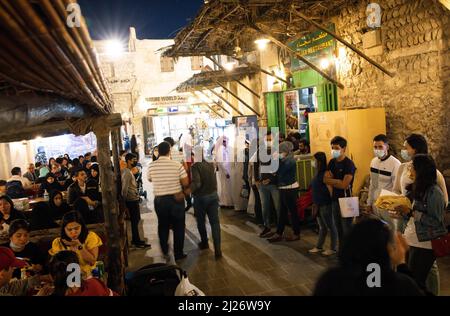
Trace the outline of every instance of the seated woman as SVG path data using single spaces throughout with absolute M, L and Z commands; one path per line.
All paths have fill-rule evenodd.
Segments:
M 62 193 L 59 191 L 52 191 L 50 194 L 50 198 L 48 204 L 49 204 L 50 212 L 51 215 L 54 220 L 61 220 L 63 216 L 67 213 L 71 211 L 71 209 L 69 205 L 64 201 Z
M 100 237 L 94 232 L 89 231 L 81 215 L 77 212 L 73 211 L 68 213 L 63 217 L 63 221 L 61 229 L 61 237 L 55 239 L 52 244 L 52 247 L 49 251 L 49 255 L 54 256 L 61 251 L 68 250 L 75 252 L 78 256 L 82 272 L 84 273 L 85 277 L 91 276 L 93 268 L 95 269 L 99 252 L 99 248 L 102 244 Z
M 50 274 L 54 283 L 54 287 L 53 296 L 119 296 L 110 289 L 100 280 L 96 278 L 91 278 L 82 280 L 81 285 L 77 286 L 69 287 L 67 281 L 72 272 L 68 269 L 68 265 L 73 264 L 80 264 L 79 256 L 73 251 L 61 251 L 52 258 L 49 265 Z
M 40 191 L 40 196 L 43 196 L 46 190 L 49 194 L 53 191 L 61 191 L 64 189 L 63 188 L 57 180 L 56 182 L 56 178 L 53 173 L 48 173 L 45 178 L 45 181 L 41 184 Z
M 59 226 L 55 221 L 53 217 L 50 209 L 48 204 L 44 202 L 40 202 L 35 205 L 32 212 L 30 221 L 30 225 L 31 231 L 43 230 L 47 229 L 58 228 Z
M 90 171 L 90 176 L 87 181 L 86 184 L 86 195 L 93 201 L 101 202 L 101 194 L 99 188 L 99 168 L 98 164 L 96 164 L 91 166 Z
M 5 224 L 10 225 L 12 221 L 16 220 L 17 219 L 26 219 L 25 215 L 22 212 L 18 211 L 14 208 L 14 204 L 12 200 L 7 196 L 1 196 L 0 199 L 0 212 L 3 216 L 3 220 Z
M 2 245 L 2 247 L 6 247 L 11 249 L 14 253 L 15 256 L 27 262 L 28 266 L 27 268 L 27 272 L 34 274 L 42 272 L 45 264 L 46 258 L 45 253 L 42 253 L 38 246 L 34 243 L 30 241 L 30 225 L 25 220 L 19 219 L 12 222 L 9 228 L 9 234 L 10 242 L 6 244 Z M 21 279 L 21 273 L 20 268 L 14 271 L 13 277 L 16 277 L 17 279 Z
M 339 265 L 330 269 L 322 275 L 318 281 L 314 292 L 314 296 L 424 296 L 417 283 L 413 280 L 406 264 L 406 254 L 408 250 L 408 245 L 400 233 L 394 235 L 387 224 L 376 218 L 368 218 L 353 226 L 340 249 Z M 378 282 L 374 272 L 378 271 Z M 369 281 L 374 282 L 373 286 L 369 286 Z

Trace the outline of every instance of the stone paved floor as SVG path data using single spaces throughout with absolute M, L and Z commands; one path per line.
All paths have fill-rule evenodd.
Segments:
M 310 229 L 304 229 L 302 233 L 302 239 L 297 242 L 270 244 L 265 240 L 258 237 L 260 229 L 248 214 L 227 210 L 220 210 L 221 221 L 223 258 L 219 262 L 215 260 L 210 240 L 210 250 L 202 251 L 198 250 L 197 244 L 200 240 L 192 210 L 186 215 L 186 230 L 185 251 L 189 257 L 178 264 L 188 272 L 190 281 L 210 296 L 301 296 L 310 295 L 319 276 L 328 267 L 337 263 L 336 257 L 327 258 L 320 255 L 312 255 L 306 252 L 314 246 L 318 236 Z M 159 244 L 157 233 L 157 220 L 152 205 L 152 198 L 142 204 L 144 237 L 152 244 L 152 249 L 146 251 L 142 250 L 132 249 L 129 256 L 130 270 L 134 270 L 151 263 L 165 262 Z M 439 261 L 439 265 L 442 295 L 450 295 L 450 257 Z M 151 185 L 146 182 L 145 187 L 150 191 Z

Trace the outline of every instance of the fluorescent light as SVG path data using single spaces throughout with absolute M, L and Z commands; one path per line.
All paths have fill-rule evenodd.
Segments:
M 255 40 L 255 44 L 257 44 L 258 48 L 258 49 L 263 50 L 267 47 L 268 43 L 270 43 L 270 40 L 268 39 L 263 38 L 261 39 Z
M 222 66 L 226 69 L 224 70 L 231 71 L 235 68 L 236 63 L 235 65 L 235 62 L 229 62 L 227 63 L 226 63 Z
M 327 59 L 322 59 L 320 62 L 320 67 L 325 70 L 326 69 L 328 69 L 330 65 L 330 61 Z
M 114 59 L 116 59 L 120 58 L 123 54 L 125 50 L 124 48 L 124 44 L 119 40 L 115 39 L 111 40 L 108 40 L 105 46 L 105 51 L 107 55 Z

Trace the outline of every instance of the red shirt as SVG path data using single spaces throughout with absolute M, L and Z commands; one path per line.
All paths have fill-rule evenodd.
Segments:
M 68 294 L 67 296 L 94 296 L 92 297 L 99 296 L 119 296 L 119 295 L 108 288 L 104 283 L 99 280 L 95 278 L 91 278 L 91 279 L 86 280 L 82 283 L 82 287 L 75 293 Z

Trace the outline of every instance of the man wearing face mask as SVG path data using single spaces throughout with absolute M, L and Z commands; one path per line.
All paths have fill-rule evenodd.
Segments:
M 341 217 L 341 212 L 339 202 L 339 198 L 352 197 L 352 188 L 356 167 L 352 160 L 346 156 L 347 140 L 339 136 L 337 136 L 331 140 L 332 153 L 331 151 L 332 159 L 328 166 L 328 170 L 324 177 L 324 183 L 333 187 L 332 199 L 332 212 L 338 232 L 339 246 L 340 248 L 345 237 L 350 231 L 353 220 L 353 218 L 345 218 Z
M 389 154 L 389 147 L 387 135 L 380 134 L 374 138 L 374 142 L 373 145 L 375 157 L 372 161 L 370 167 L 370 182 L 368 199 L 367 204 L 368 205 L 367 212 L 370 213 L 374 212 L 381 216 L 385 213 L 379 214 L 373 204 L 374 204 L 383 189 L 388 191 L 392 191 L 394 186 L 395 180 L 399 166 L 401 165 L 400 161 L 393 156 Z

